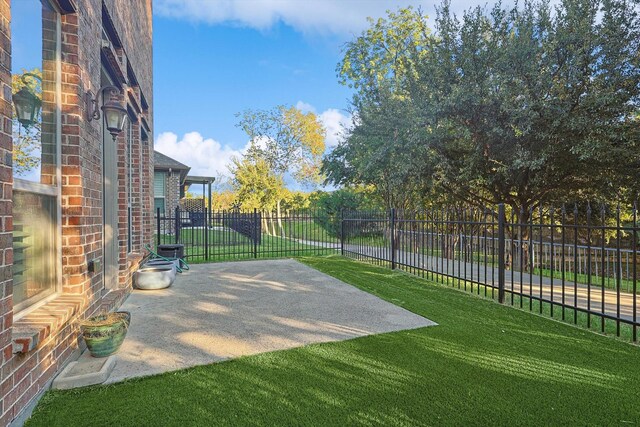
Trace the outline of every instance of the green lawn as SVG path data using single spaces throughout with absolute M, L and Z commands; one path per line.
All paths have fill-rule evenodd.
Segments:
M 285 222 L 285 229 L 288 237 L 272 236 L 262 233 L 261 238 L 261 243 L 255 247 L 251 239 L 231 229 L 214 229 L 207 232 L 200 228 L 185 228 L 181 230 L 179 242 L 185 245 L 185 255 L 188 262 L 193 263 L 239 259 L 249 259 L 254 257 L 255 252 L 258 258 L 291 257 L 317 255 L 334 253 L 336 249 L 329 249 L 300 241 L 304 236 L 306 240 L 317 240 L 323 242 L 329 242 L 333 240 L 315 230 L 314 233 L 299 236 L 288 229 Z M 175 235 L 160 235 L 160 244 L 175 244 Z M 205 242 L 209 245 L 208 255 L 205 250 Z
M 437 322 L 439 326 L 386 334 L 246 357 L 226 362 L 106 386 L 47 393 L 37 408 L 28 426 L 246 425 L 367 425 L 640 425 L 640 348 L 606 337 L 401 273 L 333 256 L 325 258 L 303 258 L 302 262 Z
M 547 302 L 542 302 L 535 298 L 538 294 L 538 286 L 535 282 L 532 287 L 534 299 L 526 296 L 529 289 L 529 284 L 523 284 L 522 291 L 526 294 L 520 297 L 520 286 L 515 283 L 512 290 L 511 284 L 508 280 L 505 285 L 505 305 L 510 305 L 514 307 L 530 311 L 560 321 L 576 325 L 596 332 L 618 337 L 623 340 L 629 342 L 633 341 L 633 327 L 629 324 L 611 319 L 604 318 L 595 314 L 590 315 L 580 310 L 576 310 L 569 307 L 563 309 L 559 300 L 552 305 Z M 497 302 L 499 297 L 497 285 L 497 276 L 495 287 L 474 283 L 460 279 L 429 272 L 421 271 L 408 267 L 397 265 L 399 269 L 453 288 L 474 294 L 480 297 L 492 299 Z M 385 261 L 375 261 L 375 265 L 391 268 L 390 263 Z M 567 305 L 573 304 L 573 298 L 567 296 L 566 301 Z M 594 303 L 592 308 L 596 311 L 600 311 L 600 305 Z M 560 283 L 556 283 L 556 292 L 560 293 Z M 573 283 L 566 283 L 566 288 L 573 288 Z M 591 290 L 595 292 L 596 286 Z M 640 335 L 640 329 L 636 332 Z

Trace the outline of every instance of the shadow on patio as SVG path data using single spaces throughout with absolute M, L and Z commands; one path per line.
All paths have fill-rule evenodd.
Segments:
M 292 260 L 268 260 L 196 265 L 179 277 L 171 288 L 155 291 L 135 291 L 121 308 L 132 313 L 132 323 L 126 340 L 118 354 L 118 362 L 108 381 L 112 382 L 205 364 L 241 356 L 301 346 L 307 344 L 343 340 L 373 334 L 434 325 L 433 322 Z

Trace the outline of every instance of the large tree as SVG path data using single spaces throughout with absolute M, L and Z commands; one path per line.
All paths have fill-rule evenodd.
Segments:
M 321 181 L 320 171 L 322 155 L 325 148 L 325 130 L 315 114 L 311 112 L 304 113 L 295 107 L 279 106 L 269 110 L 247 110 L 237 115 L 239 119 L 238 126 L 246 132 L 249 138 L 249 146 L 242 161 L 237 161 L 233 170 L 238 194 L 249 194 L 262 185 L 261 181 L 266 179 L 271 183 L 274 190 L 269 192 L 269 197 L 256 199 L 262 203 L 259 207 L 268 215 L 275 207 L 280 231 L 283 233 L 281 205 L 286 195 L 284 184 L 287 175 L 304 185 L 313 185 Z M 238 171 L 251 170 L 257 172 L 247 175 L 255 181 L 238 180 Z M 246 200 L 240 200 L 246 205 Z
M 346 130 L 346 139 L 324 158 L 323 171 L 332 183 L 338 185 L 361 185 L 374 187 L 387 208 L 415 209 L 426 201 L 424 196 L 429 193 L 430 174 L 425 173 L 433 166 L 426 163 L 434 157 L 427 154 L 429 149 L 426 145 L 417 143 L 419 135 L 422 131 L 417 125 L 415 112 L 411 100 L 387 90 L 378 90 L 376 102 L 358 101 L 358 111 L 355 125 Z
M 388 61 L 371 61 L 370 66 L 379 68 L 378 72 L 351 66 L 352 58 L 367 59 L 383 50 L 376 26 L 356 40 L 362 55 L 354 56 L 349 49 L 343 62 L 349 65 L 347 73 L 341 66 L 341 79 L 352 82 L 357 91 L 354 103 L 357 117 L 362 117 L 328 162 L 330 181 L 344 183 L 359 182 L 376 167 L 379 175 L 410 163 L 414 179 L 420 179 L 425 192 L 474 204 L 505 202 L 518 214 L 524 210 L 524 217 L 544 200 L 599 198 L 611 198 L 635 185 L 634 175 L 639 163 L 637 110 L 640 90 L 640 34 L 637 1 L 611 0 L 565 0 L 553 9 L 545 2 L 526 2 L 508 10 L 498 4 L 490 10 L 475 8 L 465 13 L 460 20 L 451 13 L 447 1 L 439 8 L 433 35 L 426 32 L 409 36 L 420 41 L 403 43 L 401 68 Z M 399 151 L 408 152 L 398 163 L 376 162 L 380 155 Z M 396 16 L 411 16 L 402 10 L 383 23 L 389 32 L 400 31 Z M 401 102 L 406 113 L 400 116 L 388 105 Z M 403 139 L 396 138 L 395 130 L 406 130 Z
M 415 208 L 425 201 L 425 194 L 429 194 L 430 168 L 428 146 L 417 143 L 422 132 L 413 100 L 409 96 L 407 81 L 416 69 L 417 63 L 426 53 L 424 48 L 430 38 L 430 31 L 427 25 L 427 17 L 419 11 L 410 7 L 389 13 L 387 19 L 369 20 L 371 26 L 359 36 L 345 45 L 344 56 L 337 69 L 340 81 L 356 90 L 353 102 L 353 125 L 345 131 L 345 139 L 324 159 L 323 170 L 329 182 L 339 185 L 362 185 L 374 187 L 388 208 Z
M 488 13 L 479 7 L 464 14 L 461 23 L 450 13 L 448 2 L 439 10 L 436 22 L 438 36 L 431 41 L 428 56 L 419 62 L 410 82 L 412 97 L 418 105 L 424 126 L 429 129 L 423 142 L 433 148 L 438 157 L 438 186 L 468 202 L 505 202 L 518 212 L 522 210 L 526 213 L 544 200 L 574 198 L 581 193 L 588 197 L 609 197 L 621 187 L 630 183 L 639 158 L 637 124 L 632 118 L 638 107 L 640 84 L 640 32 L 637 10 L 630 1 L 566 0 L 552 10 L 546 2 L 525 2 L 522 7 L 505 10 L 499 3 Z
M 428 17 L 418 9 L 409 7 L 400 9 L 396 12 L 389 11 L 387 18 L 380 18 L 376 20 L 368 18 L 370 26 L 359 36 L 345 44 L 344 51 L 344 56 L 337 68 L 339 81 L 343 84 L 355 89 L 356 100 L 377 99 L 381 88 L 396 94 L 404 93 L 406 89 L 406 78 L 415 71 L 415 61 L 420 60 L 422 55 L 426 54 L 424 48 L 430 39 L 430 30 L 427 24 Z
M 278 106 L 268 110 L 247 110 L 238 114 L 239 120 L 237 126 L 244 130 L 249 138 L 249 147 L 245 156 L 252 161 L 262 159 L 267 163 L 272 172 L 281 177 L 288 173 L 299 182 L 305 184 L 312 184 L 320 181 L 320 175 L 321 157 L 325 149 L 325 131 L 317 116 L 312 112 L 305 113 L 295 107 Z
M 276 203 L 284 189 L 284 184 L 281 178 L 273 173 L 266 161 L 259 159 L 252 161 L 246 158 L 233 158 L 230 170 L 234 177 L 232 183 L 236 199 L 244 208 L 249 210 L 253 209 L 268 210 L 275 208 Z

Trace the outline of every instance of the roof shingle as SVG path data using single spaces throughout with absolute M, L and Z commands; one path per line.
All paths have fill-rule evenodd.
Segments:
M 154 150 L 154 169 L 159 170 L 157 169 L 166 170 L 170 169 L 177 170 L 190 170 L 190 167 L 183 164 L 182 163 L 159 152 Z

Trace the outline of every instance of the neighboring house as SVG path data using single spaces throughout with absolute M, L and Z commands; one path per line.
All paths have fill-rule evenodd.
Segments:
M 154 155 L 155 160 L 154 169 L 154 215 L 168 220 L 160 221 L 158 233 L 174 234 L 176 208 L 179 208 L 179 224 L 183 226 L 203 226 L 205 222 L 204 208 L 211 209 L 211 186 L 216 178 L 204 176 L 189 176 L 188 174 L 191 168 L 168 156 L 155 150 Z M 203 198 L 185 198 L 186 193 L 191 185 L 202 185 Z
M 181 200 L 185 194 L 185 181 L 191 168 L 155 150 L 154 155 L 155 162 L 154 165 L 154 213 L 156 216 L 159 209 L 161 217 L 172 217 Z
M 46 389 L 56 374 L 69 362 L 78 356 L 84 345 L 78 338 L 78 320 L 119 306 L 131 290 L 131 276 L 145 255 L 144 244 L 153 244 L 153 163 L 152 0 L 0 0 L 0 107 L 0 274 L 0 427 L 21 420 L 30 404 Z M 116 90 L 99 90 L 114 85 Z

